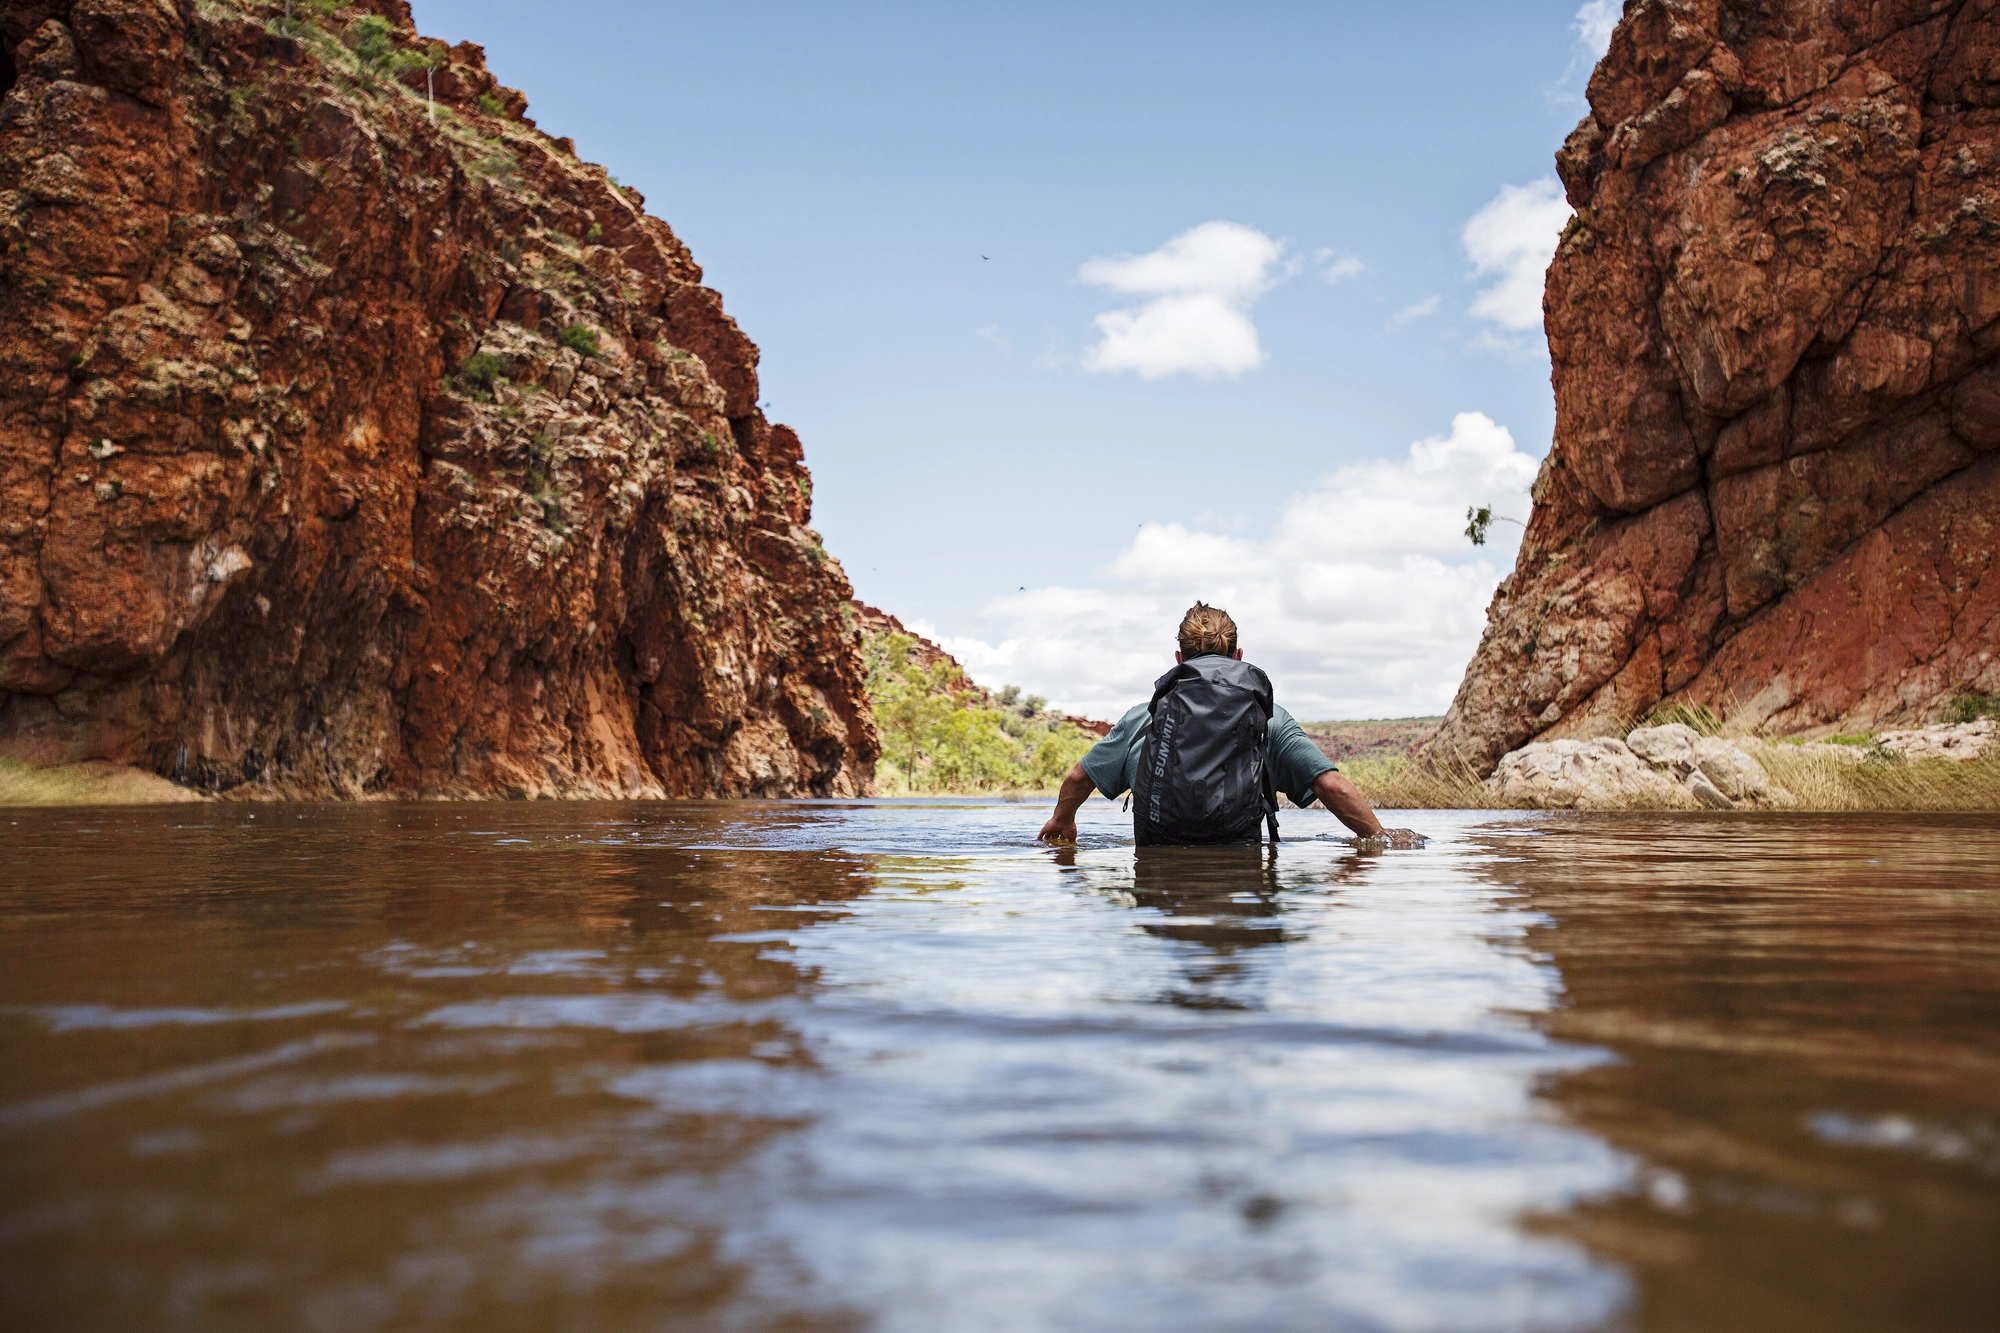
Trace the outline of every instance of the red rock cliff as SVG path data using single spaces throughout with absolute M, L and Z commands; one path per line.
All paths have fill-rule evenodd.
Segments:
M 211 788 L 306 794 L 845 794 L 866 788 L 877 749 L 842 572 L 809 529 L 810 487 L 797 436 L 757 410 L 757 356 L 683 246 L 637 197 L 524 119 L 525 97 L 493 83 L 478 48 L 421 40 L 401 0 L 352 5 L 175 0 L 7 0 L 0 21 L 0 752 L 41 760 L 119 759 Z M 419 57 L 434 61 L 432 110 Z
M 1955 692 L 2000 690 L 2000 541 L 2000 4 L 1992 0 L 1632 0 L 1589 87 L 1590 111 L 1556 159 L 1576 213 L 1549 272 L 1545 299 L 1558 425 L 1518 564 L 1493 599 L 1487 632 L 1430 754 L 1489 769 L 1502 753 L 1530 740 L 1620 732 L 1663 700 L 1705 704 L 1738 724 L 1780 734 L 1916 721 Z

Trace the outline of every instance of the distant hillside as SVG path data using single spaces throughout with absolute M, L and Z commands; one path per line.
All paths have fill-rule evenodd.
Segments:
M 947 664 L 939 677 L 953 691 L 970 691 L 988 705 L 1015 709 L 1021 707 L 1021 693 L 1018 687 L 1009 686 L 996 694 L 973 682 L 960 663 L 939 645 L 906 626 L 895 616 L 855 599 L 851 603 L 864 638 L 870 636 L 901 635 L 909 638 L 908 659 L 927 672 L 940 663 Z M 1061 720 L 1094 737 L 1103 737 L 1110 729 L 1110 723 L 1077 715 L 1054 714 Z M 1024 715 L 1032 717 L 1046 712 L 1044 699 L 1028 695 Z
M 1052 787 L 1108 728 L 1108 724 L 1052 712 L 1041 697 L 1025 696 L 1016 685 L 991 692 L 973 682 L 949 653 L 886 613 L 856 601 L 851 604 L 861 637 L 868 698 L 887 751 L 876 769 L 877 790 L 887 793 L 926 792 L 940 794 L 1045 790 Z
M 1443 720 L 1440 715 L 1414 718 L 1307 722 L 1300 723 L 1308 736 L 1336 764 L 1349 759 L 1402 757 L 1411 747 L 1429 739 Z

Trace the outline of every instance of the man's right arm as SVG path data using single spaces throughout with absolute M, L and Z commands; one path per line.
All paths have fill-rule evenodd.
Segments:
M 1425 839 L 1408 829 L 1385 829 L 1360 791 L 1346 778 L 1335 769 L 1328 769 L 1314 780 L 1313 791 L 1327 808 L 1351 830 L 1364 839 L 1386 839 L 1392 847 L 1420 846 Z
M 1040 841 L 1055 843 L 1075 843 L 1077 836 L 1075 818 L 1076 812 L 1095 790 L 1095 785 L 1079 761 L 1061 783 L 1055 810 L 1038 835 Z
M 1353 784 L 1335 769 L 1330 768 L 1315 779 L 1313 789 L 1325 807 L 1353 832 L 1363 837 L 1379 836 L 1384 829 L 1366 799 Z

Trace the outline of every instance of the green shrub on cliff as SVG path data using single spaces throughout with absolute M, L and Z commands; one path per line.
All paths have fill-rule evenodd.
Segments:
M 595 358 L 601 355 L 598 331 L 585 324 L 575 323 L 564 328 L 559 335 L 559 342 L 564 347 L 575 351 L 584 358 Z
M 456 377 L 460 385 L 469 391 L 489 395 L 495 381 L 503 377 L 505 366 L 498 356 L 484 352 L 476 352 L 467 356 L 460 364 Z
M 371 14 L 357 20 L 346 31 L 345 42 L 365 68 L 380 68 L 386 65 L 395 52 L 392 35 L 393 29 L 387 20 L 378 15 Z
M 380 16 L 371 14 L 356 20 L 343 35 L 344 44 L 353 52 L 362 81 L 371 84 L 378 79 L 394 80 L 411 71 L 430 67 L 433 62 L 421 53 L 401 50 L 394 44 L 392 24 Z
M 285 13 L 271 22 L 270 27 L 281 34 L 294 37 L 326 36 L 317 25 L 318 20 L 334 16 L 340 7 L 339 0 L 300 0 L 295 4 L 287 4 Z
M 956 793 L 1047 789 L 1055 784 L 1096 740 L 1073 724 L 1034 708 L 996 705 L 995 697 L 965 679 L 952 663 L 941 658 L 927 667 L 913 658 L 914 638 L 905 634 L 864 632 L 863 653 L 868 672 L 867 689 L 885 749 L 878 780 L 886 791 Z M 1001 694 L 1009 706 L 1020 697 L 1016 688 Z
M 1957 697 L 1952 702 L 1944 718 L 1947 723 L 1969 723 L 1985 718 L 2000 718 L 2000 697 L 1968 692 Z
M 471 163 L 468 169 L 475 174 L 503 182 L 511 181 L 519 173 L 519 161 L 512 153 L 503 148 L 495 147 Z

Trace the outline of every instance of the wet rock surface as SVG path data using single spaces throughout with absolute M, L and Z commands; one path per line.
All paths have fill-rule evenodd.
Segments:
M 758 410 L 757 355 L 683 245 L 640 199 L 525 118 L 526 97 L 494 83 L 479 48 L 421 39 L 402 0 L 341 7 L 165 0 L 41 0 L 0 9 L 0 342 L 0 753 L 43 763 L 101 760 L 138 765 L 208 790 L 324 795 L 845 794 L 867 789 L 877 745 L 862 688 L 847 580 L 810 528 L 810 482 L 797 436 Z
M 1821 734 L 1925 723 L 1955 694 L 2000 689 L 2000 455 L 2000 6 L 1986 1 L 1633 0 L 1589 86 L 1590 110 L 1557 157 L 1574 216 L 1549 272 L 1545 301 L 1558 422 L 1516 568 L 1495 595 L 1485 636 L 1429 755 L 1486 772 L 1526 742 L 1618 737 L 1662 701 L 1706 706 L 1739 731 Z

